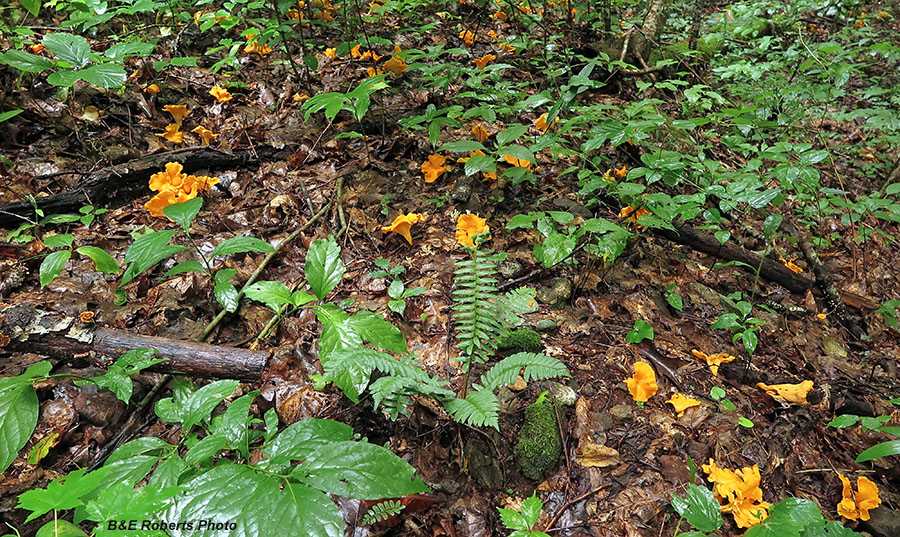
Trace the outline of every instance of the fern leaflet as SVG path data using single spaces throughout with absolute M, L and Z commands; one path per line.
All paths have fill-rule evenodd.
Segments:
M 525 381 L 538 380 L 553 378 L 570 375 L 564 364 L 556 358 L 542 354 L 521 352 L 503 359 L 482 375 L 480 379 L 482 390 L 491 391 L 505 385 L 514 383 L 521 371 Z
M 400 513 L 406 507 L 398 500 L 386 500 L 371 506 L 363 517 L 360 525 L 365 526 L 384 521 L 391 517 Z

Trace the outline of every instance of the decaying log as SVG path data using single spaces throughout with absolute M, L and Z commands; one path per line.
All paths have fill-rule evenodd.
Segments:
M 155 154 L 98 170 L 90 174 L 74 190 L 36 199 L 37 205 L 46 215 L 73 212 L 88 204 L 100 207 L 116 206 L 150 194 L 149 181 L 151 175 L 162 171 L 168 162 L 178 162 L 183 165 L 185 174 L 205 169 L 231 169 L 255 164 L 262 160 L 276 157 L 274 148 L 260 146 L 255 151 L 243 150 L 230 153 L 210 148 L 191 148 Z M 28 201 L 21 201 L 0 206 L 0 227 L 16 226 L 34 217 L 34 209 Z
M 105 328 L 83 322 L 79 319 L 23 305 L 8 305 L 0 308 L 0 351 L 30 352 L 68 361 L 76 365 L 84 364 L 85 357 L 95 366 L 108 368 L 124 351 L 144 347 L 159 350 L 159 356 L 169 359 L 149 369 L 153 371 L 197 377 L 248 380 L 258 380 L 267 362 L 268 352 L 256 351 L 148 336 L 136 335 L 125 331 Z M 9 341 L 2 345 L 8 336 Z

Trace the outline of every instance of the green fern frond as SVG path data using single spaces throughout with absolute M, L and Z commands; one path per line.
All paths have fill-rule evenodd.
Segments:
M 398 500 L 386 500 L 370 507 L 363 517 L 361 523 L 363 527 L 377 522 L 386 521 L 387 519 L 400 513 L 406 507 Z
M 444 401 L 444 408 L 455 420 L 476 427 L 487 425 L 499 430 L 498 423 L 499 400 L 491 390 L 481 390 L 469 393 L 465 399 L 454 398 Z
M 564 364 L 556 358 L 544 354 L 521 352 L 505 358 L 493 366 L 480 377 L 481 391 L 492 391 L 501 386 L 514 383 L 521 371 L 526 382 L 533 380 L 540 380 L 571 375 Z
M 500 256 L 488 250 L 475 252 L 472 259 L 457 262 L 454 277 L 456 288 L 453 292 L 454 302 L 453 310 L 459 348 L 467 361 L 473 358 L 480 362 L 485 362 L 495 352 L 497 339 L 507 331 L 503 321 L 504 315 L 497 286 L 496 274 Z
M 324 382 L 332 382 L 340 388 L 348 398 L 358 403 L 360 394 L 366 389 L 373 371 L 377 370 L 391 377 L 410 380 L 409 386 L 416 386 L 410 393 L 421 393 L 432 396 L 452 396 L 453 392 L 442 388 L 443 382 L 432 378 L 418 365 L 399 359 L 386 353 L 363 347 L 357 347 L 333 352 L 323 366 L 325 374 L 323 378 Z
M 508 291 L 505 295 L 500 297 L 498 301 L 501 307 L 501 312 L 502 316 L 500 320 L 504 327 L 508 329 L 514 328 L 522 324 L 522 320 L 519 316 L 527 313 L 531 313 L 537 310 L 536 295 L 536 289 L 526 287 L 522 287 Z

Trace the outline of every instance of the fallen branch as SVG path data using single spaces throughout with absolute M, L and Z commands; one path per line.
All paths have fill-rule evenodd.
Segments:
M 80 319 L 23 305 L 12 305 L 0 308 L 0 332 L 11 339 L 2 349 L 20 352 L 30 352 L 68 361 L 75 366 L 89 363 L 95 366 L 106 368 L 125 351 L 143 347 L 156 349 L 167 360 L 153 367 L 152 371 L 201 377 L 258 380 L 267 363 L 268 353 L 237 348 L 211 345 L 203 343 L 132 334 L 126 331 L 104 328 L 92 324 L 82 323 Z

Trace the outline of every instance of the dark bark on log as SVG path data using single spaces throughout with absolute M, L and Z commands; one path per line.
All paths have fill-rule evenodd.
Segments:
M 226 378 L 244 380 L 258 380 L 267 363 L 268 352 L 256 351 L 148 336 L 136 335 L 124 331 L 97 327 L 92 324 L 83 323 L 78 319 L 21 305 L 12 305 L 0 309 L 0 332 L 11 339 L 0 351 L 31 352 L 76 363 L 84 363 L 83 359 L 88 358 L 93 365 L 106 368 L 123 353 L 134 348 L 146 347 L 158 350 L 159 356 L 169 359 L 149 369 L 158 372 L 208 378 Z
M 803 292 L 814 287 L 814 281 L 791 271 L 781 263 L 767 258 L 763 259 L 759 256 L 740 247 L 727 244 L 723 245 L 711 235 L 703 233 L 682 222 L 674 221 L 675 231 L 664 229 L 653 229 L 654 233 L 674 242 L 688 246 L 694 249 L 723 259 L 737 261 L 750 265 L 754 270 L 762 264 L 759 273 L 761 277 L 779 284 L 792 292 L 798 293 Z
M 37 206 L 47 215 L 74 212 L 89 203 L 98 207 L 117 206 L 150 194 L 149 183 L 150 176 L 163 170 L 167 162 L 178 162 L 183 165 L 185 174 L 205 169 L 230 169 L 253 165 L 261 161 L 277 158 L 277 150 L 263 145 L 254 150 L 242 150 L 229 153 L 209 148 L 185 149 L 151 155 L 99 170 L 89 175 L 74 190 L 36 199 Z M 0 206 L 0 227 L 16 226 L 25 221 L 34 217 L 34 209 L 28 201 L 21 201 Z

